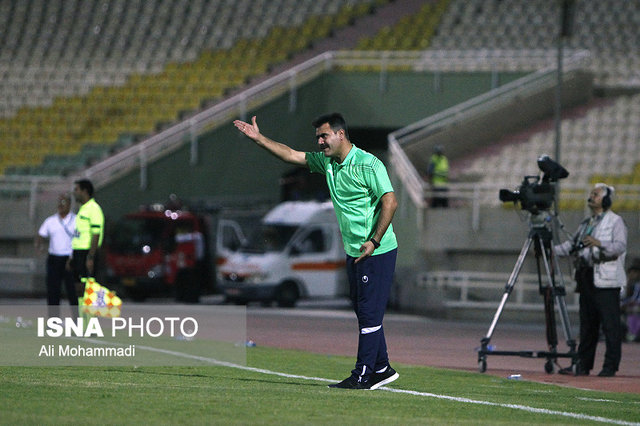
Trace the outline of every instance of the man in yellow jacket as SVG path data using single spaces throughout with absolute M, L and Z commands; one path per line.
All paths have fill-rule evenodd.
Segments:
M 93 197 L 94 189 L 92 183 L 86 179 L 82 179 L 74 182 L 74 196 L 80 207 L 76 217 L 76 223 L 75 232 L 72 241 L 72 247 L 73 251 L 70 261 L 70 266 L 73 272 L 79 297 L 83 296 L 84 290 L 84 285 L 81 285 L 83 278 L 94 277 L 96 272 L 96 266 L 98 263 L 98 249 L 101 247 L 104 235 L 104 217 L 102 209 Z
M 446 196 L 438 196 L 437 193 L 446 193 L 448 190 L 448 185 L 449 165 L 447 157 L 443 153 L 443 149 L 441 145 L 436 145 L 434 148 L 434 152 L 430 159 L 427 171 L 427 178 L 432 190 L 434 193 L 431 200 L 431 207 L 448 207 L 448 197 L 444 194 Z

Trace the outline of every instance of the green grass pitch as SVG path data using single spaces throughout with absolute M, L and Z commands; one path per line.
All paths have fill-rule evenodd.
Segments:
M 0 367 L 0 424 L 101 424 L 425 424 L 640 424 L 640 396 L 632 394 L 589 391 L 523 381 L 515 381 L 483 374 L 396 364 L 401 377 L 387 388 L 395 390 L 357 391 L 330 389 L 325 386 L 333 380 L 338 381 L 348 376 L 354 359 L 261 347 L 247 349 L 247 366 L 131 367 Z

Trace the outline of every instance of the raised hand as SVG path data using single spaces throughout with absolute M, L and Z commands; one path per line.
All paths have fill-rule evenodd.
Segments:
M 240 120 L 235 120 L 233 123 L 241 132 L 251 139 L 255 140 L 259 137 L 260 133 L 259 128 L 256 121 L 256 116 L 252 116 L 252 124 L 247 123 Z

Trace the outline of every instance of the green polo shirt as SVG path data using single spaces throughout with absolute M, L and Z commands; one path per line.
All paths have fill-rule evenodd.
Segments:
M 362 244 L 371 238 L 375 232 L 381 208 L 380 199 L 385 193 L 394 192 L 384 164 L 373 155 L 354 146 L 341 164 L 319 152 L 306 152 L 306 161 L 311 171 L 325 174 L 334 207 L 341 232 L 345 251 L 349 256 L 356 257 L 361 256 L 360 248 Z M 373 255 L 379 255 L 397 248 L 397 242 L 391 223 L 380 243 L 380 247 L 375 250 Z
M 104 234 L 104 216 L 101 208 L 95 200 L 92 198 L 80 207 L 76 217 L 76 227 L 74 236 L 72 240 L 72 248 L 75 250 L 86 250 L 90 249 L 92 235 L 99 235 L 99 239 L 98 246 L 101 246 Z

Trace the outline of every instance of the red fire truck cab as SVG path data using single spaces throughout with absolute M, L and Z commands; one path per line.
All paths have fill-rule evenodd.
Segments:
M 210 285 L 212 275 L 208 241 L 209 237 L 207 218 L 188 211 L 167 209 L 164 205 L 156 204 L 145 207 L 137 212 L 127 214 L 113 226 L 106 245 L 107 281 L 135 300 L 141 300 L 152 294 L 175 295 L 176 300 L 193 303 L 198 302 L 200 293 Z

